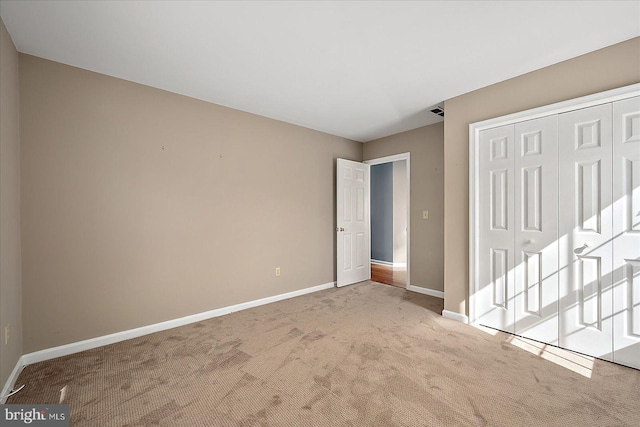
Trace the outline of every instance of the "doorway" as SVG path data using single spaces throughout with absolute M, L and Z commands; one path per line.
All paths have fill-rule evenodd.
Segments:
M 407 288 L 410 283 L 410 247 L 409 243 L 410 215 L 410 153 L 405 153 L 371 160 L 363 162 L 370 165 L 371 243 L 371 280 L 381 283 L 403 288 Z

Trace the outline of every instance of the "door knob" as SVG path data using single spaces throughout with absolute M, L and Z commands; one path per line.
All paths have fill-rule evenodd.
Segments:
M 585 251 L 588 247 L 588 245 L 586 243 L 582 246 L 573 250 L 576 255 L 579 255 Z
M 533 239 L 529 239 L 525 241 L 522 243 L 525 245 L 533 244 L 535 241 Z

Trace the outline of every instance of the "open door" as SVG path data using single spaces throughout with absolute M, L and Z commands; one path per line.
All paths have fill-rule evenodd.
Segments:
M 369 165 L 343 159 L 337 159 L 336 225 L 337 259 L 337 286 L 339 287 L 370 279 L 371 275 L 370 266 L 370 210 L 369 193 L 370 189 L 369 174 Z

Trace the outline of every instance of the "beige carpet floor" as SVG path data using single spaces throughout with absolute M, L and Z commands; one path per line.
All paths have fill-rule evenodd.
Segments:
M 483 426 L 640 426 L 640 371 L 601 361 L 581 362 L 582 374 L 545 359 L 545 348 L 533 354 L 507 334 L 491 333 L 440 317 L 442 300 L 371 282 L 365 282 L 345 288 L 332 289 L 28 366 L 16 382 L 27 386 L 7 403 L 65 403 L 70 404 L 71 426 Z M 557 355 L 556 362 L 570 359 Z

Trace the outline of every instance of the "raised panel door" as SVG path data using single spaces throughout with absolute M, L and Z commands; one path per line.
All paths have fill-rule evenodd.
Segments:
M 613 103 L 613 266 L 614 306 L 614 362 L 640 369 L 640 96 Z
M 558 346 L 558 143 L 557 115 L 537 119 L 515 124 L 515 136 L 514 141 L 515 217 L 515 334 Z
M 337 235 L 336 244 L 337 286 L 343 286 L 370 279 L 370 247 L 369 165 L 344 159 L 337 159 L 336 231 Z
M 479 224 L 480 240 L 478 257 L 480 283 L 478 284 L 476 296 L 479 324 L 514 333 L 514 181 L 513 170 L 514 152 L 513 148 L 514 130 L 513 125 L 480 131 L 479 156 L 479 182 L 480 201 Z
M 559 115 L 559 273 L 560 288 L 559 301 L 560 317 L 559 342 L 562 347 L 612 361 L 613 325 L 612 279 L 613 275 L 612 252 L 612 104 L 606 104 Z

